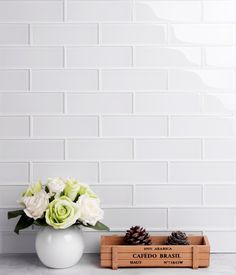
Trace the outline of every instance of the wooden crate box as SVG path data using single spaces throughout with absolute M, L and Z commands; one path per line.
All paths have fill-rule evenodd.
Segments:
M 195 269 L 199 267 L 208 267 L 210 259 L 210 247 L 209 242 L 206 236 L 189 236 L 190 245 L 164 245 L 167 239 L 167 236 L 155 236 L 151 237 L 153 245 L 125 245 L 123 236 L 112 235 L 114 236 L 101 236 L 101 267 L 110 267 L 115 270 L 119 267 L 191 267 Z

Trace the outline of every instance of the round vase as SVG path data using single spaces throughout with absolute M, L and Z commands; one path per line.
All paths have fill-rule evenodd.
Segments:
M 38 256 L 42 263 L 48 267 L 53 268 L 67 268 L 72 266 L 76 264 L 80 259 L 83 253 L 84 249 L 84 243 L 81 230 L 77 226 L 72 226 L 66 229 L 54 229 L 48 226 L 41 229 L 37 234 L 35 244 L 36 251 Z

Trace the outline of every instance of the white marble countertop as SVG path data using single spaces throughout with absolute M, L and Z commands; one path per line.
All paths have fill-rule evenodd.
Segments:
M 91 275 L 109 275 L 113 274 L 132 275 L 152 275 L 156 274 L 167 275 L 190 275 L 194 274 L 201 275 L 236 275 L 236 254 L 215 254 L 211 255 L 211 263 L 209 268 L 202 268 L 195 270 L 187 268 L 121 268 L 117 270 L 113 270 L 105 268 L 101 268 L 99 264 L 99 254 L 85 254 L 77 265 L 68 269 L 50 269 L 43 266 L 39 261 L 36 255 L 32 254 L 9 254 L 7 255 L 0 255 L 0 275 Z

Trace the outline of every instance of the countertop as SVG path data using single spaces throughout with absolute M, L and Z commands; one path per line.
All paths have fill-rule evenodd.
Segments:
M 77 265 L 71 268 L 65 269 L 50 269 L 43 266 L 40 262 L 35 254 L 8 254 L 6 255 L 0 255 L 0 275 L 91 275 L 109 275 L 113 274 L 132 275 L 152 275 L 156 274 L 167 275 L 190 275 L 194 274 L 201 275 L 236 275 L 236 254 L 215 254 L 211 255 L 211 263 L 209 268 L 201 268 L 194 270 L 188 268 L 122 268 L 114 271 L 110 269 L 99 267 L 99 254 L 85 254 Z

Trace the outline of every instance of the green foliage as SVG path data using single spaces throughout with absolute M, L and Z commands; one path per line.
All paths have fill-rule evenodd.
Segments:
M 15 232 L 17 234 L 19 234 L 19 231 L 26 228 L 30 226 L 34 223 L 34 219 L 33 218 L 29 218 L 23 211 L 23 213 L 20 218 L 15 227 L 14 233 Z

